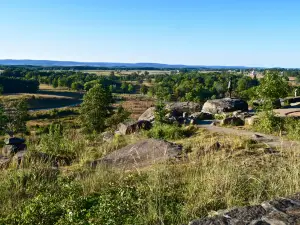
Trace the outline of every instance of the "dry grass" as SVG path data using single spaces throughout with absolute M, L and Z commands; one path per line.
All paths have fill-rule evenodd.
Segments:
M 121 96 L 123 100 L 122 101 L 120 104 L 121 105 L 128 111 L 132 114 L 131 115 L 130 117 L 133 119 L 138 119 L 141 114 L 149 108 L 153 106 L 154 106 L 154 99 L 144 96 L 139 95 L 127 94 L 122 94 Z

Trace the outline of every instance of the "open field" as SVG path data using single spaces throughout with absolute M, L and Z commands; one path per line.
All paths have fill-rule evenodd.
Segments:
M 122 95 L 117 95 L 123 99 L 117 104 L 115 105 L 122 105 L 124 108 L 125 109 L 131 113 L 130 118 L 134 119 L 138 119 L 141 114 L 150 107 L 154 106 L 154 99 L 150 98 L 146 96 L 137 95 L 133 94 L 120 94 Z
M 29 108 L 29 110 L 47 109 L 63 107 L 67 106 L 72 105 L 80 104 L 83 96 L 83 93 L 78 92 L 70 91 L 66 89 L 55 89 L 50 86 L 46 85 L 41 85 L 39 90 L 38 93 L 33 94 L 29 93 L 7 94 L 0 96 L 0 100 L 7 101 L 23 98 L 27 99 Z

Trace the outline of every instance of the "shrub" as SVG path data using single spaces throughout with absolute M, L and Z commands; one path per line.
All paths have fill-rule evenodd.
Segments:
M 268 133 L 277 133 L 281 132 L 284 128 L 284 122 L 282 118 L 275 116 L 275 113 L 272 111 L 263 111 L 258 114 L 259 116 L 259 120 L 258 122 L 254 124 L 254 129 L 261 132 Z
M 165 124 L 155 124 L 153 128 L 147 132 L 147 136 L 152 138 L 161 139 L 167 139 L 174 140 L 186 137 L 192 135 L 195 131 L 195 127 L 192 126 L 188 127 L 181 127 L 177 125 Z

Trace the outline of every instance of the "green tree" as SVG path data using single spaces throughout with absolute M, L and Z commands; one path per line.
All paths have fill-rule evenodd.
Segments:
M 84 97 L 83 102 L 80 109 L 80 119 L 82 123 L 84 130 L 88 132 L 94 132 L 92 131 L 100 132 L 104 130 L 105 128 L 105 122 L 106 118 L 108 118 L 111 112 L 112 95 L 110 91 L 99 84 L 97 84 L 87 92 L 87 93 Z
M 159 123 L 165 123 L 167 122 L 166 119 L 167 110 L 165 108 L 165 104 L 161 101 L 159 101 L 155 106 L 155 121 Z
M 134 91 L 134 86 L 131 84 L 129 84 L 128 87 L 128 92 L 131 93 Z
M 256 92 L 257 96 L 264 102 L 266 107 L 272 107 L 272 103 L 277 99 L 286 97 L 288 95 L 289 87 L 288 83 L 283 77 L 279 75 L 279 72 L 272 72 L 268 71 L 265 75 L 260 81 L 260 85 L 257 87 Z
M 71 85 L 71 89 L 73 90 L 80 91 L 78 90 L 83 90 L 84 86 L 81 82 L 73 82 Z
M 4 130 L 14 133 L 25 133 L 27 129 L 26 126 L 26 121 L 28 117 L 28 105 L 26 100 L 22 99 L 18 100 L 10 101 L 4 104 L 4 120 L 6 121 L 4 124 Z
M 58 81 L 55 77 L 52 81 L 52 86 L 55 88 L 59 87 L 58 86 Z
M 141 85 L 140 89 L 140 93 L 145 95 L 145 93 L 146 95 L 148 91 L 148 87 L 144 85 Z
M 122 82 L 121 88 L 123 92 L 127 92 L 128 88 L 128 84 L 126 82 Z

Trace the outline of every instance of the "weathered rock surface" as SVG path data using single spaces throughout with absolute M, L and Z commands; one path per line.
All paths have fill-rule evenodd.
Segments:
M 207 113 L 214 114 L 218 114 L 226 112 L 233 112 L 239 110 L 244 111 L 248 111 L 248 105 L 246 101 L 239 99 L 235 99 L 225 98 L 223 99 L 209 100 L 203 105 L 202 112 Z
M 155 118 L 155 107 L 151 107 L 149 108 L 139 117 L 138 121 L 146 121 L 153 122 Z
M 300 194 L 298 194 L 289 198 L 281 198 L 267 202 L 262 203 L 261 205 L 249 206 L 240 208 L 236 208 L 211 218 L 206 218 L 190 222 L 189 225 L 240 225 L 253 225 L 296 225 L 300 224 Z
M 213 115 L 209 113 L 201 112 L 196 112 L 194 113 L 189 116 L 191 119 L 206 120 L 211 120 L 213 119 Z
M 152 125 L 149 121 L 143 120 L 139 120 L 141 121 L 133 122 L 123 123 L 119 124 L 119 126 L 118 130 L 120 134 L 124 135 L 131 134 L 137 132 L 141 130 L 147 130 L 151 129 Z
M 174 158 L 180 157 L 182 150 L 182 146 L 162 140 L 151 139 L 147 139 L 131 145 L 129 145 L 116 151 L 115 151 L 101 159 L 95 161 L 91 163 L 91 166 L 94 167 L 99 164 L 126 167 L 139 167 L 151 164 L 157 162 L 159 162 Z
M 165 108 L 172 113 L 173 116 L 182 116 L 184 112 L 185 113 L 190 114 L 192 113 L 201 111 L 202 105 L 198 103 L 192 102 L 174 102 L 170 103 L 167 103 Z
M 244 120 L 240 119 L 242 118 L 236 117 L 228 117 L 230 118 L 226 118 L 222 120 L 221 119 L 220 125 L 224 126 L 222 125 L 226 125 L 225 126 L 227 125 L 236 126 L 243 126 L 245 124 Z
M 18 167 L 20 166 L 24 158 L 26 153 L 27 147 L 25 143 L 25 139 L 15 137 L 6 138 L 4 142 L 5 144 L 2 149 L 2 155 L 0 155 L 0 168 L 7 168 L 10 164 L 11 163 L 16 163 Z
M 288 103 L 286 104 L 296 103 L 300 102 L 300 96 L 298 97 L 289 97 L 282 99 L 282 101 Z
M 112 141 L 114 137 L 114 133 L 110 131 L 105 131 L 107 132 L 104 132 L 101 134 L 103 141 L 107 142 L 111 142 Z
M 6 157 L 12 156 L 17 153 L 17 152 L 22 151 L 26 149 L 26 144 L 22 144 L 24 143 L 20 144 L 8 145 L 5 145 L 3 146 L 2 151 L 3 156 L 8 156 Z

